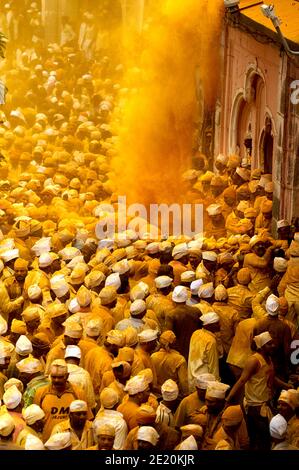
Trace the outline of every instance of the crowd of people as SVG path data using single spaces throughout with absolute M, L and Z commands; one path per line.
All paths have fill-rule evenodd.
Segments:
M 298 355 L 295 348 L 299 323 L 299 227 L 286 220 L 272 221 L 273 184 L 271 175 L 250 166 L 250 159 L 234 155 L 216 157 L 213 171 L 209 168 L 204 155 L 194 152 L 193 167 L 182 174 L 181 183 L 188 201 L 204 204 L 204 232 L 191 238 L 170 236 L 153 239 L 150 232 L 137 233 L 132 228 L 100 240 L 96 234 L 97 223 L 106 217 L 106 204 L 117 206 L 118 195 L 110 164 L 117 151 L 117 133 L 110 118 L 121 114 L 122 98 L 131 91 L 121 85 L 124 66 L 108 56 L 92 58 L 73 43 L 18 47 L 0 67 L 8 88 L 7 100 L 1 111 L 0 144 L 0 450 L 248 450 L 299 450 L 299 394 Z M 64 18 L 65 32 L 70 31 Z

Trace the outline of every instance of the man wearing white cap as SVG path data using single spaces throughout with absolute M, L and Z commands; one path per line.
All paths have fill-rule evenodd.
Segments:
M 115 429 L 115 433 L 114 450 L 121 450 L 123 449 L 128 432 L 128 428 L 126 422 L 123 417 L 122 413 L 116 410 L 119 404 L 119 394 L 113 389 L 109 387 L 104 388 L 101 392 L 100 397 L 101 408 L 99 410 L 93 423 L 93 427 L 95 431 L 100 426 L 107 424 L 111 424 Z
M 24 302 L 24 299 L 22 295 L 18 297 L 11 300 L 10 295 L 9 297 L 9 292 L 4 283 L 4 282 L 0 281 L 0 296 L 1 314 L 3 318 L 7 321 L 11 321 L 12 320 L 11 315 L 15 315 L 20 309 Z
M 153 374 L 153 388 L 157 387 L 157 376 L 154 364 L 151 359 L 151 354 L 157 348 L 158 330 L 146 329 L 138 334 L 138 341 L 139 343 L 136 349 L 136 355 L 140 360 L 142 364 L 144 369 L 148 368 L 152 370 Z
M 287 437 L 287 433 L 288 423 L 282 415 L 278 414 L 272 418 L 269 424 L 270 433 L 273 444 L 271 450 L 279 450 L 277 451 L 286 450 L 299 450 L 298 448 L 289 443 Z
M 150 392 L 148 382 L 144 376 L 140 375 L 137 375 L 128 380 L 124 390 L 128 393 L 128 397 L 124 397 L 120 405 L 118 406 L 117 411 L 123 414 L 123 416 L 127 424 L 129 431 L 139 425 L 138 424 L 136 415 L 137 411 L 142 403 L 146 403 L 148 400 Z
M 51 384 L 39 388 L 36 393 L 34 399 L 34 403 L 40 406 L 43 410 L 45 414 L 45 425 L 43 433 L 43 441 L 49 438 L 53 428 L 57 423 L 63 419 L 67 419 L 69 415 L 69 408 L 72 401 L 77 400 L 85 400 L 85 396 L 81 389 L 73 385 L 68 382 L 68 376 L 67 365 L 64 360 L 58 359 L 51 364 L 50 371 Z M 92 417 L 92 412 L 88 409 L 88 420 Z
M 114 444 L 115 436 L 116 432 L 114 426 L 108 423 L 105 423 L 105 424 L 98 426 L 95 428 L 95 432 L 97 444 L 88 448 L 87 450 L 102 450 L 106 451 L 110 450 L 110 451 L 114 449 Z
M 24 288 L 25 293 L 28 294 L 28 290 L 31 285 L 38 285 L 42 291 L 43 295 L 43 307 L 52 302 L 50 291 L 51 266 L 55 258 L 60 258 L 54 253 L 48 253 L 43 253 L 39 258 L 38 264 L 38 268 L 30 271 L 25 279 Z
M 160 335 L 159 340 L 160 347 L 159 351 L 155 352 L 151 355 L 151 359 L 157 374 L 157 386 L 160 387 L 169 379 L 175 382 L 179 386 L 180 397 L 186 396 L 189 392 L 188 385 L 187 363 L 185 359 L 177 350 L 173 348 L 175 346 L 176 338 L 175 334 L 171 330 L 166 330 Z
M 206 211 L 208 215 L 208 221 L 204 228 L 204 235 L 207 237 L 213 237 L 217 240 L 221 238 L 226 236 L 225 220 L 223 216 L 221 204 L 211 204 L 207 207 Z
M 69 418 L 55 425 L 51 433 L 51 436 L 58 433 L 67 432 L 71 433 L 72 450 L 85 450 L 89 447 L 94 446 L 94 438 L 92 426 L 92 422 L 87 420 L 88 412 L 88 406 L 86 402 L 82 400 L 75 400 L 70 403 L 69 412 Z
M 81 363 L 84 364 L 85 357 L 88 352 L 95 347 L 102 343 L 104 339 L 102 336 L 103 322 L 101 318 L 95 318 L 88 321 L 85 327 L 84 336 L 80 341 L 78 345 L 81 351 Z
M 254 293 L 258 292 L 271 284 L 270 271 L 270 262 L 273 250 L 275 246 L 270 244 L 265 238 L 256 235 L 251 238 L 249 244 L 252 252 L 245 255 L 244 260 L 244 268 L 247 267 L 250 271 L 252 280 L 249 286 L 250 290 Z
M 24 448 L 28 435 L 33 435 L 41 439 L 44 426 L 44 422 L 45 412 L 37 405 L 33 404 L 25 408 L 22 409 L 22 416 L 25 421 L 26 425 L 21 432 L 20 432 L 16 441 L 17 444 Z
M 169 296 L 173 288 L 173 278 L 166 275 L 162 275 L 155 278 L 155 285 L 157 292 L 150 295 L 146 298 L 146 304 L 147 308 L 153 310 L 155 313 L 159 323 L 160 330 L 164 332 L 165 326 L 165 321 L 166 311 L 172 309 L 173 305 L 171 300 Z
M 11 302 L 19 305 L 19 308 L 13 309 L 11 310 L 8 321 L 8 325 L 10 326 L 11 320 L 12 315 L 16 316 L 21 313 L 21 309 L 23 305 L 24 300 L 22 296 L 24 283 L 26 277 L 28 273 L 28 261 L 21 258 L 18 258 L 14 260 L 13 270 L 14 268 L 14 273 L 6 279 L 4 280 L 4 284 Z M 6 304 L 4 298 L 1 302 L 2 308 L 2 312 L 6 312 Z M 12 306 L 8 305 L 9 311 Z M 20 301 L 23 299 L 23 302 Z M 1 294 L 1 288 L 0 291 Z
M 159 405 L 156 412 L 156 422 L 165 424 L 165 425 L 174 427 L 174 414 L 177 408 L 179 391 L 177 384 L 173 380 L 169 379 L 162 384 L 161 388 L 162 400 Z
M 196 278 L 204 278 L 206 282 L 209 282 L 213 280 L 213 278 L 217 265 L 217 254 L 213 251 L 203 251 L 202 254 L 202 260 L 200 264 L 198 266 L 196 270 Z
M 159 435 L 155 429 L 153 427 L 149 426 L 141 426 L 138 431 L 137 434 L 138 450 L 153 450 L 157 446 L 159 439 Z
M 103 375 L 106 371 L 111 369 L 111 364 L 113 360 L 117 355 L 120 348 L 124 346 L 125 342 L 125 338 L 122 332 L 118 330 L 112 330 L 107 333 L 103 346 L 97 346 L 89 351 L 86 355 L 84 361 L 84 367 L 89 373 L 91 377 L 93 384 L 96 400 L 97 402 L 99 399 L 99 395 L 102 385 L 102 381 Z
M 272 415 L 268 405 L 273 393 L 273 387 L 274 383 L 287 389 L 291 387 L 281 380 L 275 377 L 273 364 L 271 358 L 275 347 L 270 333 L 267 331 L 253 337 L 257 352 L 251 355 L 246 362 L 241 376 L 234 386 L 226 399 L 227 403 L 231 403 L 245 384 L 245 396 L 247 409 L 248 431 L 250 439 L 250 445 L 251 449 L 265 450 L 270 448 L 269 421 L 268 417 Z
M 209 382 L 214 382 L 215 378 L 212 374 L 204 373 L 205 374 L 200 374 L 196 377 L 195 382 L 196 391 L 192 393 L 183 399 L 180 403 L 176 411 L 174 419 L 175 425 L 176 427 L 180 427 L 183 425 L 192 423 L 199 424 L 198 417 L 201 409 L 205 403 L 205 396 L 207 387 Z
M 172 261 L 168 264 L 173 267 L 174 279 L 174 285 L 178 285 L 180 282 L 180 278 L 182 273 L 186 271 L 187 271 L 188 257 L 189 253 L 187 243 L 181 243 L 179 244 L 178 244 L 173 248 L 172 253 L 173 261 Z
M 42 366 L 41 362 L 37 359 L 30 355 L 30 356 L 22 360 L 15 365 L 19 373 L 19 376 L 23 383 L 26 387 L 25 391 L 23 395 L 24 407 L 30 406 L 33 402 L 35 394 L 38 388 L 42 387 L 49 384 L 50 382 L 42 372 Z
M 219 317 L 215 312 L 211 311 L 199 317 L 203 324 L 203 328 L 196 331 L 193 334 L 190 341 L 190 346 L 188 362 L 188 371 L 189 391 L 195 391 L 195 380 L 198 375 L 204 373 L 212 373 L 219 381 L 219 355 L 217 347 L 217 342 L 215 334 L 220 331 Z
M 117 323 L 115 328 L 118 330 L 123 331 L 130 327 L 135 328 L 138 333 L 146 329 L 157 329 L 159 325 L 155 321 L 146 317 L 147 313 L 147 309 L 145 300 L 140 299 L 136 299 L 131 303 L 130 308 L 130 317 L 124 319 Z
M 68 380 L 71 384 L 81 387 L 86 397 L 86 400 L 89 407 L 92 411 L 96 407 L 96 403 L 95 398 L 92 381 L 89 373 L 83 368 L 79 366 L 81 358 L 81 351 L 79 347 L 75 345 L 68 345 L 65 350 L 65 353 L 64 357 L 67 364 L 68 371 L 69 375 Z
M 21 450 L 23 449 L 19 446 L 13 443 L 13 436 L 15 429 L 15 423 L 13 419 L 10 415 L 10 414 L 3 412 L 0 416 L 0 451 L 3 450 Z
M 271 358 L 274 364 L 276 376 L 281 378 L 283 380 L 287 380 L 288 369 L 289 365 L 289 361 L 291 338 L 291 330 L 288 324 L 279 318 L 279 313 L 280 307 L 279 298 L 272 294 L 268 296 L 265 305 L 266 311 L 266 315 L 257 321 L 254 333 L 257 335 L 268 330 L 272 338 L 275 346 L 275 350 Z
M 188 298 L 188 291 L 186 287 L 182 286 L 176 286 L 172 294 L 173 309 L 166 312 L 165 329 L 173 331 L 176 337 L 176 350 L 185 357 L 186 361 L 188 360 L 190 339 L 194 331 L 196 331 L 199 325 L 198 316 L 198 309 L 186 305 Z

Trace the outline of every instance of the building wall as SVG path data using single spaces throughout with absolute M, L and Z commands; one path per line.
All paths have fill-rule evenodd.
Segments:
M 230 154 L 239 152 L 243 158 L 247 152 L 243 140 L 250 135 L 252 139 L 252 168 L 262 167 L 267 172 L 267 168 L 271 168 L 271 164 L 264 155 L 264 144 L 266 136 L 266 128 L 271 129 L 270 133 L 273 140 L 273 165 L 272 170 L 274 186 L 274 215 L 276 219 L 284 217 L 290 219 L 295 215 L 299 216 L 299 198 L 298 194 L 299 184 L 299 151 L 298 122 L 299 104 L 295 109 L 290 100 L 290 84 L 298 75 L 298 67 L 291 66 L 288 58 L 278 45 L 265 40 L 264 44 L 258 41 L 252 35 L 226 23 L 221 46 L 223 58 L 223 76 L 221 96 L 217 111 L 215 145 L 215 154 L 220 153 Z

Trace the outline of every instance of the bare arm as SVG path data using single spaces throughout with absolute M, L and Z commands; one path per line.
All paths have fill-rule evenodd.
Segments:
M 242 373 L 239 379 L 233 387 L 228 396 L 226 399 L 227 404 L 228 403 L 232 402 L 234 397 L 239 393 L 249 379 L 257 372 L 259 365 L 259 363 L 257 359 L 253 357 L 250 357 L 247 361 L 244 368 Z

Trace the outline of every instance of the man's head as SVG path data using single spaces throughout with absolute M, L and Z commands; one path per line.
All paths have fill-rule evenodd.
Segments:
M 88 408 L 87 404 L 85 401 L 81 400 L 74 400 L 70 405 L 70 412 L 69 416 L 71 427 L 75 429 L 83 429 L 87 420 Z
M 275 443 L 278 443 L 283 441 L 286 439 L 288 424 L 286 420 L 281 414 L 278 414 L 272 418 L 269 425 L 270 434 L 272 439 Z
M 277 223 L 277 229 L 278 239 L 283 240 L 287 240 L 290 238 L 291 234 L 291 227 L 288 221 L 286 220 L 279 220 Z
M 144 350 L 149 353 L 153 352 L 157 346 L 157 334 L 158 334 L 156 330 L 148 329 L 146 329 L 139 333 L 138 336 L 139 343 L 143 350 Z
M 196 269 L 200 263 L 202 259 L 201 253 L 196 251 L 190 251 L 189 254 L 189 262 L 193 270 L 197 270 Z
M 66 362 L 63 360 L 56 360 L 52 362 L 50 369 L 50 377 L 53 388 L 59 392 L 65 390 L 69 374 L 68 371 Z
M 82 337 L 83 333 L 83 330 L 80 324 L 75 322 L 70 318 L 70 319 L 65 322 L 64 322 L 63 326 L 65 327 L 64 336 L 64 342 L 65 346 L 76 345 L 77 345 Z
M 235 433 L 239 428 L 244 418 L 242 410 L 239 404 L 235 406 L 230 406 L 226 408 L 222 415 L 221 423 L 224 430 L 229 436 L 233 437 Z
M 41 374 L 42 369 L 42 365 L 40 361 L 32 356 L 30 356 L 20 361 L 16 364 L 16 368 L 18 369 L 19 373 L 19 377 L 23 384 L 26 385 L 35 377 Z
M 269 332 L 267 331 L 255 336 L 253 339 L 257 349 L 260 353 L 266 356 L 270 356 L 274 353 L 275 349 L 275 345 L 271 336 Z
M 115 429 L 113 425 L 107 424 L 100 425 L 97 427 L 95 421 L 95 432 L 97 440 L 99 450 L 112 450 L 113 448 L 115 437 Z
M 121 331 L 117 330 L 112 330 L 107 333 L 106 338 L 104 344 L 105 348 L 115 357 L 117 356 L 119 349 L 123 347 L 125 344 L 125 337 L 123 333 Z
M 159 435 L 155 429 L 153 427 L 149 426 L 142 426 L 138 428 L 137 436 L 138 450 L 150 450 L 156 447 L 158 443 L 159 439 Z
M 128 380 L 124 390 L 128 392 L 129 396 L 133 399 L 139 404 L 145 403 L 148 399 L 149 395 L 149 386 L 148 382 L 144 376 L 141 375 L 137 375 Z
M 216 377 L 212 374 L 208 373 L 204 373 L 198 375 L 195 380 L 195 385 L 198 397 L 200 401 L 204 401 L 205 400 L 206 390 L 208 386 L 209 382 L 214 382 Z
M 34 429 L 36 432 L 40 433 L 43 431 L 45 423 L 45 414 L 43 410 L 37 405 L 36 404 L 32 404 L 22 410 L 22 415 L 27 425 Z
M 25 279 L 28 273 L 28 261 L 25 260 L 21 258 L 17 258 L 14 262 L 14 267 L 15 277 L 18 282 L 24 282 Z
M 282 390 L 278 399 L 278 412 L 288 421 L 294 416 L 296 409 L 299 405 L 299 391 L 294 389 L 291 389 L 287 390 Z
M 216 312 L 211 311 L 201 316 L 200 319 L 203 325 L 203 328 L 213 333 L 219 332 L 220 330 L 220 319 Z
M 225 397 L 226 393 L 230 387 L 229 385 L 220 382 L 214 381 L 216 382 L 209 382 L 207 388 L 205 398 L 205 402 L 209 413 L 213 415 L 218 415 L 223 408 L 225 403 Z
M 202 426 L 198 424 L 188 424 L 180 427 L 181 433 L 181 440 L 183 441 L 189 437 L 192 436 L 196 439 L 198 449 L 200 449 L 201 448 L 204 434 L 204 431 Z

